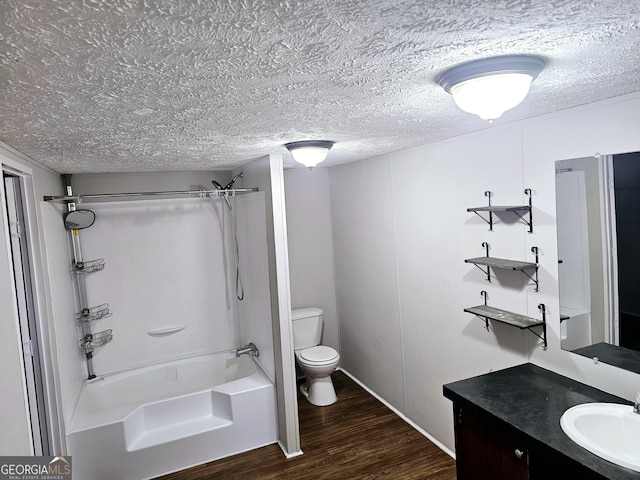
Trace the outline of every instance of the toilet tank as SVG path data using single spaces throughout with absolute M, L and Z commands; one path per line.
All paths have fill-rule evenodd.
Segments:
M 294 351 L 319 345 L 321 341 L 323 321 L 323 310 L 315 307 L 296 309 L 292 310 L 293 340 L 294 338 Z

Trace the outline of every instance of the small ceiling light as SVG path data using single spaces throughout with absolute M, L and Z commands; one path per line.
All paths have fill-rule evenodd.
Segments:
M 295 161 L 299 162 L 309 168 L 313 168 L 318 164 L 326 159 L 328 152 L 335 143 L 331 141 L 319 140 L 309 140 L 307 141 L 300 141 L 287 143 L 285 146 L 291 153 Z
M 437 78 L 437 82 L 449 93 L 453 95 L 455 102 L 459 108 L 466 112 L 474 114 L 485 120 L 497 119 L 506 111 L 516 106 L 523 101 L 528 93 L 531 84 L 545 66 L 544 58 L 532 55 L 506 55 L 475 60 L 454 67 L 444 72 Z

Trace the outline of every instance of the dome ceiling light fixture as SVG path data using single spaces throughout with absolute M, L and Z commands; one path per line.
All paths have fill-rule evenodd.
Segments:
M 447 92 L 452 94 L 456 105 L 463 111 L 477 115 L 482 119 L 491 121 L 498 118 L 506 111 L 520 104 L 525 98 L 532 82 L 544 68 L 546 62 L 543 57 L 532 55 L 505 55 L 475 60 L 458 65 L 449 69 L 438 76 L 437 81 Z
M 311 169 L 326 159 L 328 152 L 335 143 L 331 141 L 321 140 L 306 140 L 287 143 L 284 145 L 291 153 L 295 161 L 300 163 Z

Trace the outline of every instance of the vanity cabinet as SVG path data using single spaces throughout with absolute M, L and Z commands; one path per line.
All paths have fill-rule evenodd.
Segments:
M 462 480 L 517 480 L 521 479 L 542 480 L 558 479 L 567 480 L 640 480 L 640 473 L 615 465 L 592 454 L 569 439 L 560 427 L 560 416 L 569 408 L 578 404 L 594 402 L 629 403 L 624 400 L 529 363 L 443 385 L 444 396 L 453 402 L 457 479 Z
M 529 478 L 528 457 L 528 451 L 525 439 L 512 430 L 499 425 L 487 417 L 473 413 L 471 409 L 454 403 L 456 458 L 457 480 L 477 480 L 481 478 L 498 480 L 502 479 L 517 480 L 525 480 Z
M 533 440 L 517 430 L 481 412 L 454 402 L 457 480 L 548 480 L 556 478 L 567 480 L 602 480 L 606 478 L 563 456 L 554 454 L 548 447 Z

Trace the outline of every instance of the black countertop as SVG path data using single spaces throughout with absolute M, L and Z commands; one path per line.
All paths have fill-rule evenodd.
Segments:
M 529 363 L 444 385 L 443 389 L 445 398 L 480 409 L 492 416 L 505 422 L 534 440 L 578 462 L 608 479 L 640 479 L 640 473 L 621 467 L 602 459 L 576 444 L 560 428 L 560 417 L 570 407 L 584 403 L 598 402 L 630 404 L 628 401 Z

